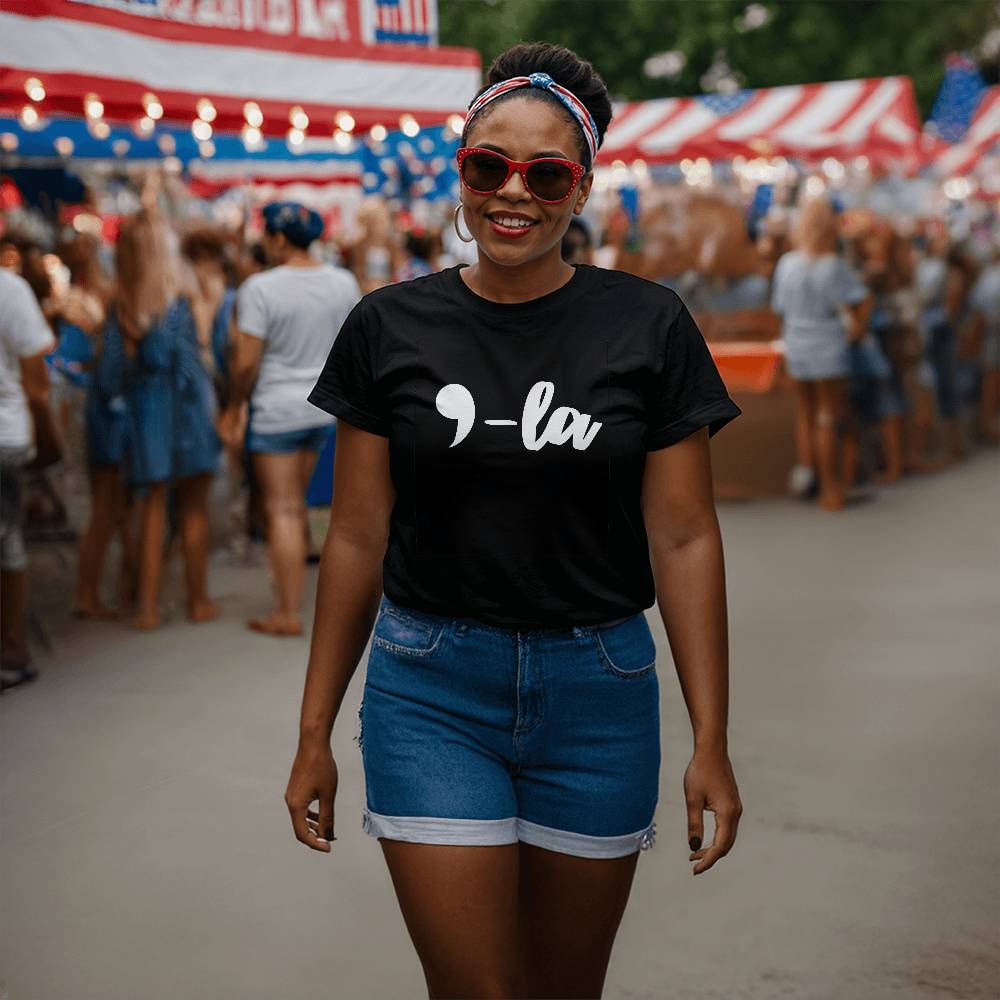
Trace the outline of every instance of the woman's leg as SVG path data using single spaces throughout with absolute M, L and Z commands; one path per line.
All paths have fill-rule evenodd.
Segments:
M 117 498 L 115 524 L 119 540 L 121 553 L 121 561 L 119 587 L 119 597 L 122 608 L 127 609 L 133 608 L 137 602 L 138 584 L 138 562 L 131 490 L 120 480 Z
M 218 617 L 218 606 L 209 599 L 207 592 L 207 566 L 209 551 L 208 497 L 213 477 L 209 472 L 179 480 L 177 489 L 179 525 L 185 564 L 185 575 L 188 618 L 195 622 L 211 621 Z
M 903 476 L 903 417 L 899 413 L 883 418 L 880 424 L 880 430 L 883 454 L 885 464 L 884 471 L 875 477 L 877 481 L 886 484 L 896 482 Z
M 542 998 L 597 998 L 601 996 L 615 938 L 630 894 L 639 854 L 638 850 L 624 857 L 605 859 L 582 858 L 520 843 L 520 935 L 525 997 Z
M 301 493 L 303 498 L 303 521 L 305 550 L 307 559 L 315 557 L 312 561 L 318 560 L 319 549 L 314 550 L 308 514 L 308 508 L 304 505 L 310 483 L 320 452 L 312 450 L 299 450 L 298 455 Z
M 163 559 L 163 548 L 166 525 L 166 511 L 167 491 L 165 483 L 155 483 L 146 487 L 146 494 L 139 502 L 140 520 L 138 554 L 138 605 L 136 626 L 142 630 L 156 628 L 161 622 L 158 606 Z
M 468 847 L 425 844 L 379 838 L 406 926 L 423 968 L 429 996 L 433 1000 L 449 998 L 495 998 L 540 997 L 547 994 L 525 992 L 519 950 L 518 916 L 519 844 Z
M 814 434 L 815 395 L 814 382 L 807 380 L 795 380 L 796 400 L 796 416 L 795 439 L 798 465 L 815 469 L 816 465 Z
M 268 618 L 249 622 L 251 628 L 278 634 L 297 634 L 301 632 L 301 609 L 305 568 L 305 504 L 301 485 L 300 458 L 297 452 L 287 453 L 258 453 L 253 456 L 255 473 L 262 492 L 267 522 L 267 545 L 276 593 L 275 607 Z
M 121 515 L 121 499 L 122 485 L 119 469 L 114 466 L 100 466 L 91 470 L 91 505 L 88 523 L 79 545 L 77 591 L 74 611 L 79 617 L 107 619 L 117 617 L 117 612 L 103 605 L 100 598 L 100 587 L 107 548 Z
M 846 414 L 847 378 L 816 380 L 815 446 L 819 471 L 820 487 L 819 506 L 825 510 L 839 510 L 845 505 L 845 491 L 838 462 L 838 432 Z

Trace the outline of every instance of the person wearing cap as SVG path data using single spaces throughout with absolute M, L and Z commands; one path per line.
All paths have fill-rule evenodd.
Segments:
M 230 371 L 228 403 L 220 419 L 220 433 L 229 444 L 238 444 L 244 436 L 263 495 L 266 515 L 269 557 L 275 586 L 275 607 L 267 617 L 250 619 L 248 628 L 271 635 L 298 635 L 302 632 L 301 609 L 308 536 L 305 493 L 317 459 L 336 419 L 307 401 L 344 319 L 361 296 L 360 287 L 351 272 L 315 260 L 309 248 L 323 233 L 323 220 L 315 211 L 292 201 L 269 203 L 264 209 L 264 249 L 273 268 L 250 276 L 239 289 L 236 307 L 236 343 Z

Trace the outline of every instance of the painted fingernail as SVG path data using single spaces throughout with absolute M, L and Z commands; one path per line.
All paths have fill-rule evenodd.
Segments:
M 698 850 L 701 846 L 701 838 L 696 836 L 692 836 L 689 841 L 690 850 L 694 851 Z

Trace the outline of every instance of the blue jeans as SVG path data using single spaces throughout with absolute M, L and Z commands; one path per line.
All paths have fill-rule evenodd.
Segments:
M 285 454 L 304 450 L 321 451 L 335 424 L 328 424 L 323 426 L 276 433 L 260 433 L 250 428 L 246 437 L 246 450 L 250 453 Z
M 494 845 L 524 842 L 580 857 L 619 857 L 653 845 L 661 757 L 659 695 L 655 645 L 644 611 L 603 625 L 517 630 L 488 625 L 475 619 L 445 617 L 398 605 L 384 595 L 372 636 L 357 736 L 363 756 L 366 796 L 362 828 L 374 837 L 434 844 Z

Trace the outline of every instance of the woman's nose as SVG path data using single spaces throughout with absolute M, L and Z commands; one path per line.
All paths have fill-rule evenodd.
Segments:
M 520 200 L 530 200 L 532 196 L 526 185 L 519 171 L 515 170 L 511 175 L 503 186 L 498 190 L 497 194 L 502 195 L 513 201 Z

